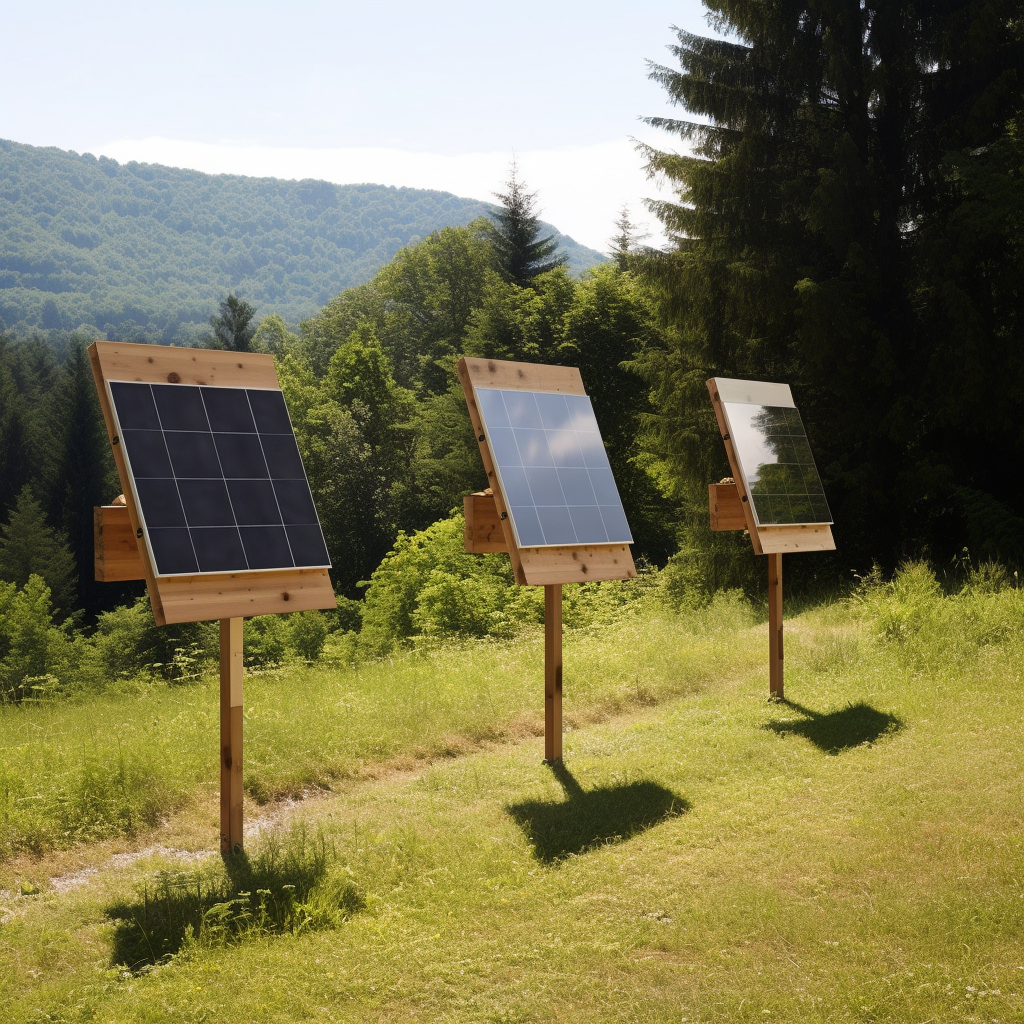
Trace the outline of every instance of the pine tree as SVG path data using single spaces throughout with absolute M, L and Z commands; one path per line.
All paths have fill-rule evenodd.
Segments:
M 49 588 L 55 612 L 62 617 L 68 617 L 76 607 L 78 583 L 74 560 L 64 532 L 47 526 L 42 508 L 35 498 L 29 485 L 25 485 L 18 496 L 7 523 L 0 527 L 0 579 L 24 588 L 32 574 L 40 576 Z
M 638 233 L 638 227 L 631 219 L 628 205 L 623 205 L 615 224 L 616 233 L 610 240 L 610 249 L 608 255 L 613 259 L 620 270 L 625 271 L 629 269 L 630 258 L 638 252 L 639 244 L 649 235 Z
M 681 68 L 652 67 L 652 75 L 687 112 L 686 118 L 651 118 L 648 123 L 674 133 L 693 147 L 688 155 L 647 148 L 649 169 L 674 183 L 677 198 L 650 204 L 674 243 L 672 252 L 646 259 L 645 270 L 674 329 L 675 344 L 649 352 L 641 362 L 656 393 L 660 416 L 654 446 L 696 525 L 705 484 L 726 467 L 703 383 L 711 374 L 784 380 L 792 385 L 808 426 L 850 565 L 876 557 L 892 562 L 909 549 L 953 543 L 956 526 L 947 514 L 955 482 L 983 490 L 1009 505 L 1024 499 L 1024 488 L 1014 474 L 992 473 L 993 454 L 1024 449 L 1009 425 L 1021 413 L 1022 371 L 1008 354 L 1020 341 L 1019 324 L 1008 313 L 1014 293 L 1001 255 L 1002 313 L 986 298 L 964 312 L 976 335 L 944 332 L 935 317 L 939 269 L 929 265 L 929 229 L 944 233 L 967 197 L 955 163 L 996 147 L 1022 103 L 1020 68 L 1024 58 L 1011 0 L 914 5 L 836 0 L 810 5 L 765 5 L 746 0 L 721 0 L 707 5 L 730 39 L 707 39 L 681 31 L 673 49 Z M 952 424 L 991 423 L 983 451 L 950 435 Z M 980 379 L 998 392 L 999 425 L 989 412 Z
M 537 193 L 528 192 L 524 183 L 519 179 L 517 165 L 513 160 L 509 179 L 505 184 L 506 192 L 493 194 L 503 204 L 494 214 L 494 222 L 488 231 L 500 266 L 507 280 L 521 287 L 528 287 L 536 276 L 566 264 L 568 258 L 565 254 L 555 255 L 558 245 L 554 235 L 540 238 L 540 226 L 535 210 Z
M 233 294 L 229 294 L 225 300 L 220 303 L 218 314 L 210 318 L 210 324 L 213 329 L 212 347 L 241 352 L 251 351 L 252 341 L 256 333 L 258 325 L 255 321 L 256 311 L 253 306 Z

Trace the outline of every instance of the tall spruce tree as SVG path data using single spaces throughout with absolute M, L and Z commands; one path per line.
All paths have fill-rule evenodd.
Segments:
M 210 324 L 213 329 L 212 347 L 241 352 L 249 352 L 258 326 L 255 307 L 230 293 L 220 304 L 218 314 L 210 318 Z
M 536 210 L 536 193 L 528 192 L 524 183 L 519 179 L 517 165 L 513 160 L 509 179 L 505 184 L 505 192 L 493 194 L 503 204 L 493 215 L 494 220 L 489 232 L 501 270 L 509 281 L 521 287 L 527 287 L 538 275 L 565 264 L 569 258 L 564 254 L 555 255 L 558 245 L 554 235 L 542 238 Z
M 689 154 L 646 149 L 650 173 L 664 175 L 677 189 L 676 200 L 651 203 L 673 242 L 672 252 L 648 260 L 644 271 L 657 289 L 676 343 L 648 351 L 640 362 L 656 393 L 659 414 L 653 444 L 696 526 L 705 511 L 704 485 L 726 469 L 703 382 L 710 375 L 779 379 L 793 385 L 823 472 L 846 565 L 865 565 L 873 556 L 890 563 L 908 553 L 955 547 L 969 535 L 970 501 L 1009 512 L 1024 500 L 1021 475 L 1003 472 L 997 464 L 1024 456 L 1024 437 L 1019 430 L 1024 384 L 1020 347 L 1021 218 L 987 222 L 993 243 L 971 266 L 956 257 L 969 211 L 991 203 L 996 189 L 990 177 L 988 194 L 962 169 L 999 161 L 1005 207 L 1020 212 L 1020 170 L 1014 180 L 1006 141 L 1022 105 L 1020 5 L 1008 0 L 903 5 L 881 0 L 827 0 L 814 4 L 763 4 L 745 0 L 721 0 L 705 4 L 729 38 L 710 39 L 680 31 L 673 51 L 680 69 L 653 66 L 651 74 L 689 116 L 648 120 L 690 144 Z

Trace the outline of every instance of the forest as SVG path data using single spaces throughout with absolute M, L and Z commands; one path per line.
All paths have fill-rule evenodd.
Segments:
M 707 39 L 679 31 L 673 51 L 679 67 L 653 67 L 652 75 L 687 114 L 651 122 L 692 145 L 692 155 L 648 148 L 649 167 L 674 184 L 674 198 L 653 204 L 672 238 L 663 252 L 640 246 L 624 213 L 607 261 L 578 277 L 534 214 L 533 198 L 514 176 L 490 216 L 435 230 L 402 248 L 366 282 L 342 289 L 293 328 L 294 306 L 275 306 L 269 292 L 245 344 L 274 354 L 331 553 L 338 611 L 275 626 L 266 650 L 317 653 L 330 638 L 359 655 L 376 655 L 428 635 L 489 635 L 538 618 L 536 602 L 515 592 L 505 560 L 465 556 L 459 541 L 460 499 L 484 481 L 454 365 L 461 354 L 576 365 L 593 400 L 642 563 L 662 568 L 675 599 L 696 606 L 728 587 L 759 593 L 764 580 L 744 538 L 708 529 L 707 485 L 729 472 L 703 382 L 714 375 L 787 381 L 803 414 L 835 522 L 838 552 L 801 558 L 789 577 L 798 592 L 839 591 L 874 571 L 886 575 L 912 557 L 947 566 L 995 561 L 1016 572 L 1024 561 L 1024 482 L 1013 466 L 1024 460 L 1022 326 L 1024 266 L 1024 28 L 1006 3 L 947 5 L 916 16 L 795 8 L 791 12 L 726 2 L 717 6 L 737 39 Z M 16 700 L 31 679 L 70 681 L 158 664 L 165 673 L 213 643 L 199 627 L 154 633 L 140 588 L 92 580 L 92 508 L 119 493 L 84 347 L 89 335 L 73 332 L 59 351 L 43 336 L 8 335 L 0 343 L 0 684 Z M 331 186 L 223 179 L 218 194 L 226 205 L 202 230 L 230 229 L 254 247 L 293 224 L 272 213 L 307 204 L 307 247 L 328 222 L 340 226 L 353 193 Z M 196 194 L 214 186 L 206 176 L 64 156 L 86 185 L 103 180 L 83 214 L 123 202 L 173 223 L 179 200 L 171 175 Z M 2 144 L 39 173 L 53 156 Z M 242 199 L 249 186 L 262 190 L 264 205 Z
M 294 324 L 312 315 L 342 289 L 366 282 L 402 248 L 445 226 L 464 226 L 489 211 L 489 204 L 442 192 L 368 184 L 338 185 L 316 180 L 295 181 L 204 173 L 36 147 L 0 140 L 0 320 L 19 338 L 41 333 L 60 343 L 74 330 L 119 340 L 196 344 L 204 331 L 211 304 L 230 291 Z M 578 272 L 601 261 L 601 255 L 560 235 L 571 267 Z

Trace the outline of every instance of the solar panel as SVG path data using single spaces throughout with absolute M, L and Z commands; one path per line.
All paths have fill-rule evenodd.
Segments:
M 519 548 L 576 545 L 629 544 L 632 538 L 590 400 L 586 395 L 476 388 L 476 402 Z
M 832 519 L 799 412 L 793 407 L 762 405 L 724 401 L 723 405 L 728 422 L 730 434 L 758 526 L 832 523 Z
M 110 396 L 118 435 L 136 496 L 144 534 L 157 576 L 330 567 L 328 554 L 284 399 L 279 390 L 109 381 Z

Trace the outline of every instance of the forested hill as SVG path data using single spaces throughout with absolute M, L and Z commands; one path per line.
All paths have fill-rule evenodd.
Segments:
M 193 339 L 226 293 L 232 290 L 256 306 L 260 315 L 275 312 L 294 324 L 309 316 L 344 289 L 365 282 L 401 248 L 445 226 L 463 226 L 488 212 L 488 204 L 443 192 L 365 184 L 342 186 L 315 180 L 297 181 L 204 173 L 149 164 L 122 163 L 106 158 L 0 140 L 0 319 L 18 335 L 41 328 L 72 330 L 88 324 L 116 338 L 146 337 L 183 342 Z M 558 239 L 576 273 L 603 260 L 602 256 L 564 236 Z

